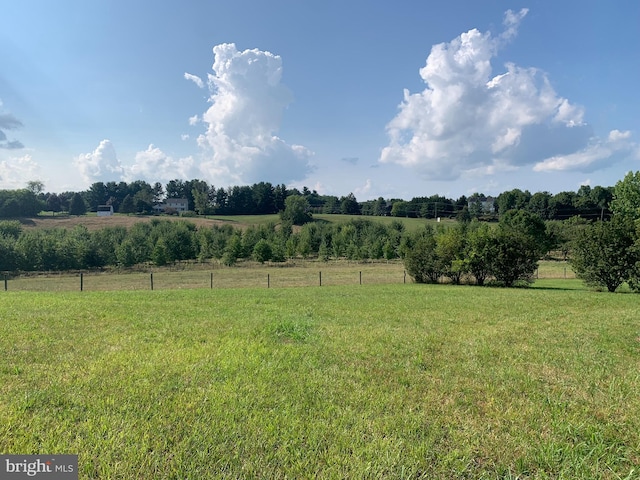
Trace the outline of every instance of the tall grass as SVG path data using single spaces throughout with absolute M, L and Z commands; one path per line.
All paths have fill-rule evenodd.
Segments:
M 403 284 L 315 288 L 31 293 L 6 291 L 0 303 L 0 451 L 7 453 L 79 453 L 80 478 L 608 478 L 638 478 L 640 457 L 640 314 L 636 296 L 553 289 L 496 289 L 434 285 Z

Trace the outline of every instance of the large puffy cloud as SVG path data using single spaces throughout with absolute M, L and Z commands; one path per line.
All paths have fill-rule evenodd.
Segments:
M 23 126 L 22 122 L 13 115 L 9 113 L 0 113 L 0 148 L 11 150 L 24 148 L 24 146 L 19 140 L 9 140 L 5 132 L 8 130 L 14 130 L 22 127 Z M 2 103 L 0 100 L 0 107 L 2 107 Z
M 213 48 L 214 57 L 213 74 L 208 74 L 209 100 L 211 107 L 198 118 L 207 126 L 206 132 L 198 137 L 198 144 L 203 150 L 203 160 L 199 166 L 202 174 L 216 182 L 227 182 L 237 184 L 259 181 L 288 182 L 304 178 L 312 170 L 309 161 L 313 153 L 301 145 L 290 145 L 276 135 L 281 123 L 283 111 L 292 101 L 292 93 L 281 83 L 282 61 L 279 56 L 258 49 L 238 51 L 235 44 L 220 44 Z M 196 123 L 198 116 L 190 118 L 190 124 Z
M 420 75 L 427 86 L 422 92 L 413 94 L 406 90 L 397 116 L 388 123 L 389 145 L 382 150 L 380 161 L 414 168 L 429 179 L 438 180 L 456 179 L 462 175 L 486 174 L 518 168 L 524 165 L 537 165 L 536 170 L 550 169 L 540 165 L 559 165 L 558 158 L 566 169 L 594 168 L 596 161 L 577 161 L 576 152 L 589 151 L 591 145 L 605 143 L 611 153 L 619 153 L 619 143 L 598 140 L 583 119 L 584 111 L 556 93 L 544 72 L 507 63 L 504 72 L 494 75 L 491 62 L 503 44 L 515 37 L 519 24 L 528 11 L 524 9 L 518 12 L 507 11 L 504 21 L 505 30 L 498 36 L 472 29 L 449 42 L 433 46 Z M 600 156 L 607 149 L 600 148 Z
M 12 157 L 6 160 L 0 161 L 0 188 L 7 189 L 15 189 L 24 188 L 28 182 L 40 178 L 41 171 L 40 167 L 32 158 L 29 154 L 19 157 Z
M 93 152 L 79 155 L 73 162 L 86 183 L 91 184 L 97 182 L 106 182 L 119 180 L 123 180 L 125 176 L 125 170 L 117 156 L 115 149 L 110 140 L 106 139 L 101 141 L 97 148 Z
M 150 183 L 158 181 L 164 182 L 178 178 L 186 180 L 196 177 L 193 167 L 194 162 L 192 157 L 183 158 L 176 160 L 166 154 L 160 149 L 150 144 L 149 147 L 144 151 L 137 152 L 133 166 L 127 169 L 126 179 L 130 181 L 133 180 L 144 180 Z

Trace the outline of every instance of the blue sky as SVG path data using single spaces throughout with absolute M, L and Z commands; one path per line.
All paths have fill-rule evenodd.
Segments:
M 145 180 L 149 182 L 199 178 L 219 187 L 265 181 L 315 189 L 320 193 L 341 196 L 353 192 L 359 200 L 441 195 L 453 198 L 478 192 L 493 195 L 514 188 L 555 192 L 578 189 L 581 184 L 612 186 L 629 171 L 640 169 L 640 131 L 638 86 L 640 82 L 640 3 L 633 1 L 484 1 L 250 1 L 246 0 L 165 2 L 109 0 L 24 0 L 3 6 L 0 34 L 0 188 L 21 188 L 30 180 L 42 180 L 47 191 L 85 190 L 95 181 Z

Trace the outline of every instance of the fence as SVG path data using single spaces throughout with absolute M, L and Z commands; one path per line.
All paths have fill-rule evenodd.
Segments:
M 413 282 L 400 262 L 356 264 L 309 262 L 292 266 L 265 266 L 258 265 L 235 267 L 221 267 L 217 265 L 184 265 L 180 268 L 149 270 L 142 272 L 89 272 L 34 274 L 17 276 L 4 275 L 4 291 L 98 291 L 157 290 L 211 288 L 276 288 L 310 286 L 366 285 L 379 284 L 408 283 Z M 534 276 L 539 279 L 562 278 L 575 278 L 573 271 L 563 262 L 541 262 L 540 267 Z

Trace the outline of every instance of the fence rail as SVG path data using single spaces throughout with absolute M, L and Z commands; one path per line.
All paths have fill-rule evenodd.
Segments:
M 412 281 L 401 263 L 339 264 L 309 262 L 308 264 L 286 267 L 266 266 L 236 267 L 208 269 L 202 266 L 177 269 L 163 269 L 140 272 L 91 272 L 30 274 L 17 276 L 4 275 L 4 291 L 115 291 L 138 290 L 163 290 L 209 288 L 276 288 L 310 286 L 324 286 L 408 283 Z M 542 262 L 534 278 L 544 279 L 561 278 L 572 279 L 576 276 L 565 262 Z

